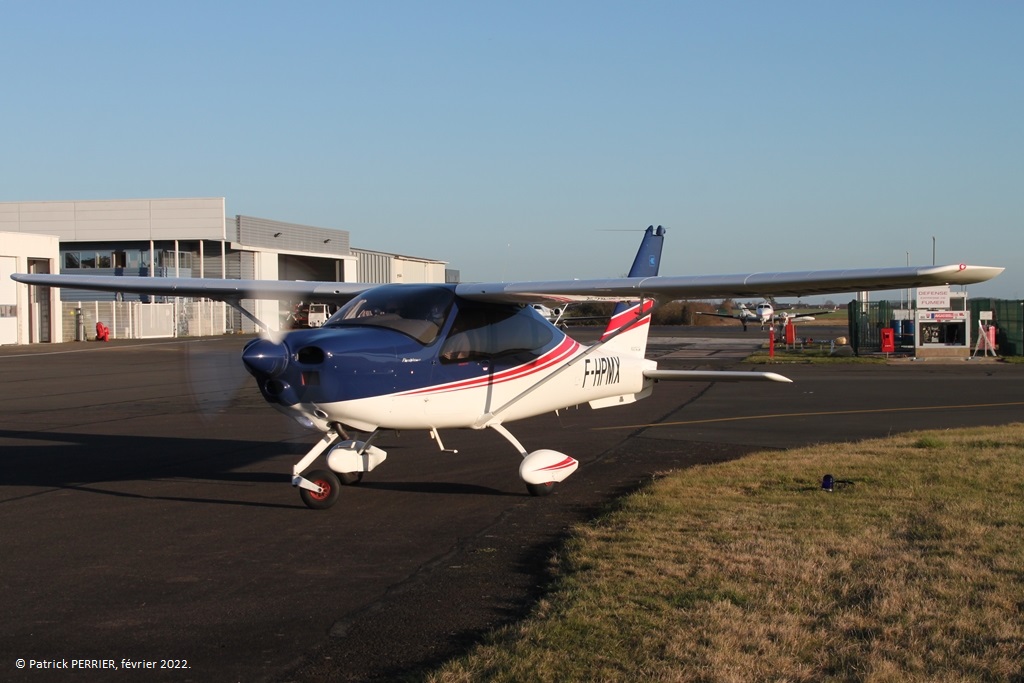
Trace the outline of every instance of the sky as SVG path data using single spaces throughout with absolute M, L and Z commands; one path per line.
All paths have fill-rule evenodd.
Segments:
M 444 260 L 467 281 L 616 277 L 625 273 L 647 224 L 668 228 L 661 273 L 673 275 L 926 265 L 962 262 L 1007 267 L 998 279 L 968 288 L 971 295 L 1024 299 L 1024 2 L 843 2 L 655 2 L 639 1 L 393 2 L 139 2 L 2 0 L 0 202 L 225 196 L 227 213 L 348 230 L 355 247 Z

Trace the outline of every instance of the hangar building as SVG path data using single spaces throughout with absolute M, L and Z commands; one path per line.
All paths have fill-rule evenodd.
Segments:
M 18 344 L 48 342 L 61 339 L 59 301 L 50 288 L 19 285 L 11 279 L 10 275 L 17 272 L 46 274 L 58 272 L 59 254 L 59 242 L 55 236 L 0 232 L 0 344 Z
M 29 259 L 24 262 L 4 261 L 4 268 L 16 267 L 18 272 L 48 272 L 180 277 L 385 282 L 446 282 L 445 262 L 350 248 L 350 232 L 240 215 L 226 217 L 224 197 L 190 198 L 22 202 L 0 202 L 0 232 L 22 237 L 49 236 L 59 242 L 59 253 L 32 257 L 14 237 L 0 239 L 0 255 Z M 60 303 L 51 300 L 55 320 L 50 340 L 75 339 L 73 316 L 86 316 L 87 330 L 98 317 L 118 319 L 116 304 L 143 304 L 139 296 L 65 289 L 60 291 Z M 179 310 L 171 312 L 177 334 L 255 331 L 252 323 L 233 310 L 217 304 L 198 326 L 183 324 Z M 274 301 L 242 302 L 260 318 L 272 325 L 282 319 L 281 303 Z M 7 285 L 0 285 L 0 310 L 18 317 L 30 307 L 9 307 Z M 121 323 L 139 327 L 129 308 L 120 312 Z M 0 343 L 47 341 L 40 333 Z M 23 293 L 49 301 L 47 292 Z M 108 322 L 117 337 L 122 327 Z M 137 336 L 130 327 L 123 327 L 126 336 Z M 26 331 L 33 319 L 27 317 Z M 5 275 L 6 283 L 15 284 Z

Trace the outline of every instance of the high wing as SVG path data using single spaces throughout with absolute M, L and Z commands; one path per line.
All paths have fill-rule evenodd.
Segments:
M 1005 268 L 956 264 L 957 265 L 758 273 L 727 275 L 678 276 L 537 282 L 460 284 L 457 288 L 457 294 L 466 298 L 490 301 L 521 302 L 561 302 L 581 300 L 613 300 L 651 298 L 664 302 L 675 300 L 726 297 L 735 298 L 777 296 L 798 296 L 874 290 L 891 290 L 950 284 L 966 285 L 986 281 L 999 275 Z
M 29 284 L 46 286 L 165 296 L 205 298 L 226 301 L 235 301 L 243 299 L 313 300 L 326 303 L 344 303 L 357 294 L 370 288 L 372 284 L 317 281 L 289 281 L 123 276 L 53 275 L 36 275 L 14 274 L 11 279 Z
M 965 285 L 986 281 L 1000 274 L 1005 268 L 959 264 L 955 265 L 866 269 L 772 272 L 726 275 L 666 276 L 522 282 L 469 283 L 456 285 L 456 293 L 465 298 L 488 302 L 561 304 L 571 301 L 614 301 L 649 298 L 664 302 L 683 299 L 766 296 L 797 296 L 873 290 L 890 290 L 949 284 Z M 341 303 L 374 285 L 361 283 L 113 276 L 13 274 L 13 280 L 35 285 L 234 301 L 242 299 L 296 299 Z

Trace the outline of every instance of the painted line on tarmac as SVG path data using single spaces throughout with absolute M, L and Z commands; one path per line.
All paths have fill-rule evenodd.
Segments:
M 138 348 L 199 343 L 213 340 L 215 338 L 207 339 L 200 338 L 198 339 L 184 339 L 171 341 L 151 342 L 141 341 L 137 343 L 125 343 L 107 346 L 98 346 L 87 348 L 74 349 L 55 351 L 43 351 L 30 353 L 12 354 L 0 353 L 0 360 L 11 358 L 22 358 L 72 354 L 78 353 L 99 352 Z
M 725 422 L 784 418 L 868 414 L 958 409 L 1007 407 L 1024 406 L 1024 400 L 1011 402 L 910 407 L 825 411 L 736 416 L 679 421 L 592 428 L 592 431 L 600 431 L 620 429 L 633 429 L 691 425 Z

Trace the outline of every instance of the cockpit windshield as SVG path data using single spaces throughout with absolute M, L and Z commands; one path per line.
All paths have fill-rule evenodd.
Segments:
M 357 325 L 387 328 L 407 335 L 425 345 L 436 339 L 451 308 L 455 293 L 450 288 L 428 285 L 383 285 L 366 291 L 351 300 L 335 313 L 324 326 L 329 327 L 339 327 Z

